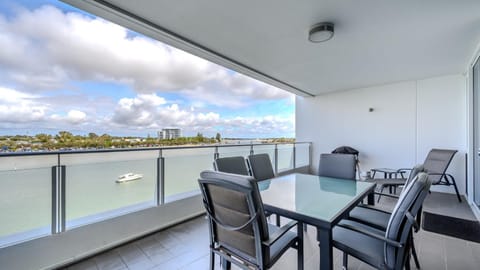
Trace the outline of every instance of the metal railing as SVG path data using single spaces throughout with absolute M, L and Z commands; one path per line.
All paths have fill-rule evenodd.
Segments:
M 307 167 L 311 165 L 311 143 L 307 142 L 280 144 L 243 144 L 125 149 L 109 149 L 72 151 L 0 153 L 0 182 L 3 186 L 0 190 L 0 213 L 2 213 L 2 224 L 0 228 L 0 247 L 50 234 L 58 234 L 70 229 L 150 207 L 157 207 L 170 202 L 199 194 L 197 179 L 201 170 L 210 169 L 215 158 L 227 156 L 245 156 L 258 153 L 269 153 L 276 173 Z M 134 181 L 123 183 L 115 183 L 116 178 L 120 173 L 133 172 L 142 172 L 143 178 L 139 181 Z

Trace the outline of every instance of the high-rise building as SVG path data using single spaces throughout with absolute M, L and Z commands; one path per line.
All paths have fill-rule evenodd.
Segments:
M 182 137 L 182 134 L 181 129 L 177 128 L 165 128 L 160 131 L 158 131 L 158 138 L 161 139 L 173 139 L 177 138 Z

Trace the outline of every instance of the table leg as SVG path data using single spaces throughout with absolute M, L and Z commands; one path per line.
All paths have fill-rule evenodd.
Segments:
M 317 228 L 317 240 L 319 241 L 320 257 L 320 270 L 332 270 L 333 268 L 333 258 L 332 235 L 332 230 L 330 229 L 325 229 Z
M 372 192 L 368 194 L 367 199 L 367 204 L 370 205 L 375 205 L 374 192 Z

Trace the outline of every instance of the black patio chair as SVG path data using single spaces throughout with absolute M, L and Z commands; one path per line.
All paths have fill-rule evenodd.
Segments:
M 249 155 L 247 158 L 247 163 L 250 169 L 252 176 L 258 181 L 274 178 L 275 174 L 273 168 L 269 155 L 265 153 L 261 153 L 263 154 L 259 154 Z
M 260 154 L 255 154 L 247 156 L 247 164 L 251 173 L 251 174 L 256 181 L 262 181 L 268 179 L 274 178 L 275 174 L 273 168 L 269 155 L 265 153 Z M 277 226 L 280 226 L 280 217 L 277 213 L 275 216 L 275 221 Z M 267 217 L 273 214 L 266 212 Z
M 214 160 L 214 169 L 217 171 L 236 174 L 243 175 L 249 175 L 249 171 L 246 164 L 244 157 L 240 156 L 236 156 L 234 157 L 228 157 L 218 158 Z
M 280 228 L 266 222 L 262 202 L 256 182 L 252 177 L 211 171 L 203 171 L 200 175 L 199 183 L 203 198 L 203 202 L 208 215 L 210 234 L 210 269 L 214 270 L 215 254 L 219 255 L 222 260 L 224 269 L 229 269 L 233 263 L 244 269 L 268 269 L 291 247 L 297 249 L 298 254 L 297 263 L 298 269 L 303 269 L 303 235 L 300 223 L 293 221 Z M 296 233 L 290 230 L 297 225 Z
M 343 265 L 346 270 L 348 263 L 348 255 L 353 256 L 366 263 L 378 269 L 399 270 L 405 268 L 410 270 L 410 264 L 409 260 L 410 256 L 412 227 L 419 228 L 415 218 L 420 209 L 432 183 L 429 177 L 426 173 L 419 173 L 405 189 L 400 196 L 396 205 L 388 221 L 387 226 L 385 231 L 357 222 L 350 220 L 342 220 L 333 230 L 333 245 L 344 252 L 343 259 Z
M 388 226 L 388 223 L 391 216 L 391 212 L 386 211 L 376 208 L 374 208 L 368 205 L 360 204 L 360 205 L 351 210 L 349 214 L 348 219 L 368 225 L 373 227 L 379 230 L 385 231 Z M 405 186 L 408 186 L 417 175 L 419 173 L 424 171 L 423 165 L 416 165 L 410 173 L 409 177 L 405 183 Z M 418 269 L 420 268 L 420 263 L 416 251 L 414 243 L 413 235 L 412 233 L 411 245 L 412 251 L 412 255 L 414 259 L 415 264 Z M 417 224 L 421 224 L 422 208 L 420 208 L 417 214 L 416 218 Z M 385 194 L 383 195 L 398 199 L 400 197 L 393 195 Z M 401 193 L 408 189 L 404 188 Z M 416 228 L 415 232 L 419 231 Z
M 454 177 L 446 172 L 454 156 L 458 152 L 457 150 L 439 149 L 432 149 L 428 154 L 423 164 L 425 172 L 429 175 L 433 185 L 444 185 L 448 186 L 453 185 L 459 202 L 462 202 Z M 375 182 L 380 191 L 381 194 L 386 186 L 387 187 L 394 187 L 406 185 L 405 184 L 406 179 L 402 177 L 403 178 L 397 178 L 389 179 L 391 178 L 381 179 L 374 179 L 368 180 Z M 397 170 L 399 173 L 403 171 L 410 171 L 413 169 L 402 168 Z M 377 199 L 380 200 L 382 194 Z
M 318 174 L 320 176 L 356 180 L 356 168 L 357 160 L 354 154 L 343 154 L 333 153 L 331 154 L 321 154 L 320 156 Z

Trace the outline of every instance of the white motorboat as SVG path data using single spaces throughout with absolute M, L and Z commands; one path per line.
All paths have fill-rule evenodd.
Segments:
M 121 183 L 131 181 L 138 180 L 142 178 L 143 176 L 143 174 L 125 173 L 127 174 L 120 175 L 116 181 L 117 183 Z

